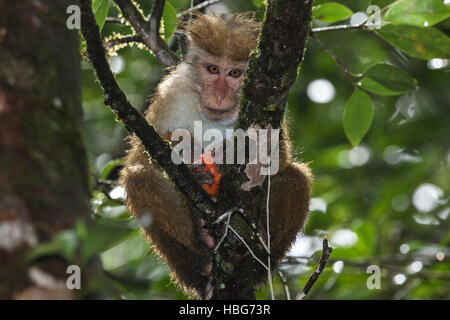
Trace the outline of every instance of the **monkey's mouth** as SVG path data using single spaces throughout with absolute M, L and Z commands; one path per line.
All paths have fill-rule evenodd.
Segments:
M 203 105 L 205 106 L 203 107 L 212 113 L 217 116 L 220 116 L 226 113 L 231 111 L 234 108 L 225 109 L 223 110 L 211 108 L 211 107 L 207 105 Z
M 216 122 L 222 125 L 231 125 L 235 123 L 237 119 L 236 107 L 232 106 L 231 108 L 225 109 L 219 109 L 213 108 L 209 105 L 205 104 L 201 104 L 200 111 L 200 116 L 203 120 Z

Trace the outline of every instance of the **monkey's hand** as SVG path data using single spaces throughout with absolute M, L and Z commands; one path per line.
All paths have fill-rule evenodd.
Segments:
M 206 170 L 206 165 L 203 163 L 196 163 L 192 164 L 187 165 L 191 170 L 194 175 L 194 176 L 199 183 L 203 185 L 205 184 L 208 185 L 213 185 L 214 183 L 213 178 L 214 180 L 214 174 Z
M 222 171 L 220 167 L 214 163 L 214 159 L 211 154 L 211 151 L 201 155 L 200 162 L 202 163 L 196 163 L 189 165 L 194 175 L 199 182 L 207 193 L 211 196 L 216 196 L 218 192 L 220 179 L 222 175 Z
M 220 180 L 221 175 L 218 171 L 213 158 L 210 152 L 200 155 L 200 161 L 197 161 L 193 164 L 189 165 L 194 175 L 205 191 L 213 198 L 218 192 L 218 184 Z M 209 233 L 204 227 L 205 224 L 203 218 L 198 221 L 199 232 L 200 238 L 205 245 L 209 248 L 214 248 L 214 240 Z M 209 267 L 207 268 L 210 273 Z

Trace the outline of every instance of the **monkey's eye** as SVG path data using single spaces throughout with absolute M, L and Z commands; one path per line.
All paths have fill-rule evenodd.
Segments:
M 211 74 L 217 74 L 219 73 L 219 69 L 217 65 L 209 65 L 208 64 L 207 69 Z
M 238 78 L 242 73 L 242 71 L 238 69 L 232 69 L 229 73 L 229 75 L 235 78 Z

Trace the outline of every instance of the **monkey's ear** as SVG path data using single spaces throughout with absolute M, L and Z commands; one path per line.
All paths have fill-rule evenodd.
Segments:
M 174 34 L 176 37 L 177 38 L 180 49 L 183 58 L 187 53 L 189 41 L 189 40 L 188 36 L 184 33 L 179 31 L 175 32 L 174 33 Z

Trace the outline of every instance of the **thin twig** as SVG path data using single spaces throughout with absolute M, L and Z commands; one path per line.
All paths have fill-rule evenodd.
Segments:
M 124 44 L 135 43 L 142 43 L 142 38 L 141 40 L 140 36 L 135 35 L 131 35 L 129 36 L 125 36 L 115 39 L 110 40 L 106 42 L 105 43 L 105 47 L 108 48 L 114 47 L 118 45 Z
M 287 280 L 283 273 L 280 271 L 282 270 L 278 270 L 278 274 L 284 287 L 285 291 L 286 300 L 291 300 L 289 288 L 287 282 Z
M 250 253 L 256 261 L 260 263 L 266 270 L 267 272 L 268 268 L 267 265 L 264 264 L 253 252 L 249 246 L 243 238 L 230 226 L 229 227 L 229 228 L 239 239 L 247 248 Z
M 124 22 L 122 18 L 114 17 L 107 17 L 105 21 L 106 23 L 123 24 L 124 24 Z
M 226 224 L 225 230 L 223 235 L 219 241 L 217 245 L 214 249 L 214 250 L 216 253 L 222 243 L 226 237 L 228 233 L 228 230 L 230 226 L 231 217 L 233 212 L 232 211 L 228 211 L 227 214 L 228 214 L 228 218 Z M 213 225 L 215 223 L 214 221 Z
M 137 35 L 141 37 L 142 41 L 155 55 L 162 65 L 166 67 L 175 65 L 178 61 L 177 56 L 168 48 L 167 44 L 163 41 L 159 35 L 159 27 L 165 0 L 156 0 L 153 7 L 150 17 L 150 22 L 146 20 L 139 9 L 129 0 L 114 0 L 120 9 L 124 18 L 129 22 Z
M 268 274 L 269 286 L 272 300 L 275 300 L 273 288 L 272 278 L 271 271 L 271 257 L 270 238 L 270 231 L 269 227 L 270 221 L 269 217 L 270 211 L 269 212 L 270 196 L 270 183 L 271 181 L 270 176 L 271 178 L 270 171 L 270 167 L 269 165 L 268 172 L 268 187 L 266 205 L 266 220 L 267 240 L 268 262 Z
M 312 34 L 316 33 L 332 31 L 337 31 L 356 30 L 365 30 L 369 29 L 368 25 L 364 24 L 359 24 L 361 25 L 352 26 L 354 25 L 341 25 L 322 27 L 312 28 L 311 31 Z
M 370 265 L 376 264 L 379 265 L 383 265 L 383 267 L 389 268 L 389 266 L 395 267 L 402 268 L 404 264 L 409 262 L 412 257 L 415 259 L 426 260 L 430 259 L 430 256 L 426 254 L 421 255 L 416 253 L 413 255 L 401 254 L 387 255 L 383 255 L 379 256 L 375 259 L 368 259 L 370 260 L 363 259 L 354 259 L 346 260 L 340 259 L 336 260 L 332 259 L 329 259 L 329 262 L 343 261 L 345 265 L 356 267 L 364 268 Z M 311 256 L 287 256 L 285 262 L 292 264 L 298 264 L 302 260 L 306 260 L 307 263 L 311 261 L 314 258 Z
M 229 216 L 231 213 L 232 215 L 235 211 L 240 212 L 244 211 L 241 209 L 237 209 L 237 207 L 233 207 L 233 208 L 229 210 L 217 218 L 212 224 L 214 225 L 219 223 Z
M 177 14 L 177 18 L 181 18 L 186 15 L 191 13 L 194 11 L 200 10 L 212 5 L 223 0 L 209 0 L 201 3 L 195 6 L 189 8 Z M 107 17 L 106 19 L 106 23 L 124 24 L 124 22 L 121 18 L 115 17 Z M 146 18 L 150 20 L 150 15 Z
M 354 83 L 356 80 L 355 78 L 347 68 L 343 62 L 335 55 L 333 51 L 329 48 L 313 34 L 311 32 L 311 37 L 330 55 L 337 64 L 344 72 L 349 79 Z
M 301 300 L 306 296 L 317 280 L 321 273 L 325 267 L 329 257 L 332 251 L 332 247 L 329 247 L 327 237 L 325 236 L 323 240 L 323 249 L 321 258 L 318 265 L 313 273 L 304 287 L 298 294 L 296 297 L 296 300 Z
M 194 11 L 203 9 L 216 3 L 222 0 L 209 0 L 207 1 L 201 2 L 201 3 L 186 10 L 182 12 L 177 14 L 177 18 L 180 18 L 187 14 L 189 14 L 193 12 Z
M 257 233 L 255 232 L 258 239 L 262 245 L 268 255 L 270 256 L 270 251 L 266 244 L 262 238 L 260 234 L 261 233 Z
M 253 232 L 257 237 L 260 243 L 263 247 L 268 255 L 270 252 L 267 246 L 260 233 L 257 229 L 255 224 L 252 222 L 250 220 L 241 208 L 240 210 L 236 211 L 240 216 L 247 224 L 252 230 Z
M 165 0 L 156 0 L 152 9 L 152 11 L 149 19 L 150 29 L 153 37 L 156 37 L 155 36 L 154 32 L 159 38 L 159 33 L 161 20 L 162 16 L 164 10 Z

